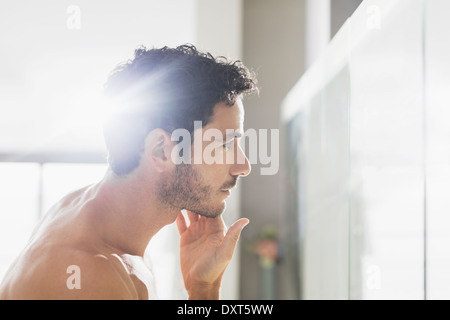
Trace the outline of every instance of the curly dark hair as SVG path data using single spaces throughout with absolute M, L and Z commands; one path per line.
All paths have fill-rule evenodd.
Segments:
M 192 134 L 194 127 L 194 121 L 202 121 L 203 127 L 208 123 L 212 115 L 214 106 L 221 101 L 232 107 L 238 97 L 258 91 L 255 75 L 239 61 L 232 61 L 224 57 L 214 57 L 209 53 L 199 52 L 195 46 L 187 44 L 174 48 L 164 47 L 160 49 L 141 47 L 135 50 L 133 59 L 119 65 L 111 73 L 105 85 L 105 93 L 107 98 L 119 106 L 120 112 L 111 117 L 104 127 L 104 133 L 108 154 L 108 161 L 113 171 L 119 175 L 127 174 L 139 165 L 141 154 L 144 148 L 144 140 L 148 133 L 156 128 L 160 128 L 169 133 L 178 128 L 185 128 Z

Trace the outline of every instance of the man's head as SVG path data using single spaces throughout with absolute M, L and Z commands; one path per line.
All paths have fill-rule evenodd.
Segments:
M 232 62 L 223 57 L 214 58 L 211 54 L 199 52 L 194 46 L 185 45 L 175 48 L 148 49 L 138 48 L 133 59 L 118 66 L 111 74 L 105 86 L 106 95 L 118 109 L 106 125 L 104 131 L 111 169 L 119 176 L 129 174 L 139 166 L 146 153 L 155 159 L 167 160 L 166 164 L 159 166 L 160 176 L 158 180 L 160 196 L 165 202 L 178 208 L 185 208 L 203 215 L 216 216 L 224 209 L 217 205 L 217 197 L 225 198 L 227 194 L 222 190 L 229 189 L 235 185 L 239 176 L 248 174 L 250 168 L 247 160 L 240 164 L 180 164 L 171 166 L 169 150 L 162 147 L 168 145 L 173 131 L 177 129 L 186 129 L 196 140 L 194 122 L 201 121 L 203 127 L 200 131 L 210 128 L 218 129 L 225 134 L 226 129 L 232 129 L 242 133 L 243 127 L 243 115 L 242 96 L 257 90 L 256 81 L 251 72 L 238 61 Z M 228 139 L 226 146 L 220 146 L 226 150 L 232 147 L 235 154 L 243 156 L 242 151 L 234 139 Z M 203 139 L 201 133 L 196 139 Z
M 236 186 L 239 177 L 248 175 L 250 171 L 250 165 L 238 142 L 239 137 L 243 131 L 243 120 L 244 112 L 241 100 L 237 100 L 235 104 L 231 107 L 222 102 L 216 105 L 210 122 L 202 128 L 195 130 L 193 151 L 191 155 L 191 164 L 182 163 L 175 166 L 174 172 L 159 181 L 158 189 L 160 193 L 162 201 L 177 208 L 184 208 L 204 216 L 215 217 L 221 214 L 225 209 L 225 200 L 230 193 L 230 189 Z M 219 130 L 221 135 L 218 139 L 210 141 L 205 138 L 209 130 Z M 195 153 L 201 153 L 202 161 L 198 163 L 194 161 Z M 207 157 L 213 157 L 215 161 L 206 164 Z M 234 133 L 230 136 L 225 138 L 227 130 Z

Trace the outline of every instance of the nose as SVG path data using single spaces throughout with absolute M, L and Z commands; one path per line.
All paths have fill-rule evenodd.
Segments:
M 230 170 L 230 175 L 235 176 L 247 176 L 251 171 L 251 166 L 248 160 L 248 159 L 239 145 L 236 147 L 237 151 L 235 154 L 235 157 L 234 162 L 231 167 Z

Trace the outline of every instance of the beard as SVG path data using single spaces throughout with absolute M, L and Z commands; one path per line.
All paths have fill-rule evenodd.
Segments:
M 176 166 L 173 174 L 165 179 L 161 179 L 159 183 L 158 194 L 161 203 L 177 210 L 185 209 L 203 216 L 211 218 L 215 218 L 222 214 L 226 208 L 226 202 L 217 200 L 221 192 L 221 189 L 216 190 L 205 182 L 198 171 L 191 165 L 182 163 Z M 223 188 L 235 186 L 237 177 L 234 183 L 227 183 Z

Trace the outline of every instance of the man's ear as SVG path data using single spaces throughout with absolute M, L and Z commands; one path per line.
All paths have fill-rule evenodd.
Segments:
M 171 139 L 170 135 L 165 131 L 159 128 L 151 131 L 147 136 L 145 140 L 145 152 L 144 152 L 146 160 L 151 162 L 156 170 L 160 171 L 164 171 L 170 168 L 173 164 L 171 157 L 171 151 L 174 145 L 174 143 Z

